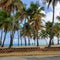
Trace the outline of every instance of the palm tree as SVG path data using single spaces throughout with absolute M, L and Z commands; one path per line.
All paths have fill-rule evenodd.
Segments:
M 21 0 L 6 0 L 8 1 L 4 0 L 5 1 L 1 0 L 1 3 L 0 4 L 2 8 L 3 9 L 7 10 L 8 13 L 9 11 L 10 15 L 12 11 L 14 16 L 14 10 L 19 11 L 21 14 L 23 10 L 22 11 L 23 7 L 23 4 Z M 14 19 L 13 17 L 12 26 L 13 27 L 12 30 L 11 34 L 12 32 L 11 36 L 12 34 L 10 42 L 10 48 L 13 44 L 13 39 L 14 35 L 13 37 L 14 33 L 13 31 L 14 29 Z
M 30 47 L 30 43 L 31 33 L 31 29 L 29 23 L 25 23 L 25 28 L 26 32 L 25 30 L 25 36 L 29 37 L 28 38 L 28 44 Z
M 31 2 L 30 7 L 31 8 L 29 8 L 31 12 L 30 13 L 30 19 L 28 21 L 31 25 L 32 31 L 34 31 L 34 34 L 33 34 L 37 40 L 37 46 L 39 46 L 38 39 L 38 31 L 42 28 L 40 27 L 41 21 L 42 19 L 41 18 L 45 16 L 45 14 L 40 12 L 45 10 L 44 9 L 44 8 L 39 6 L 39 4 Z
M 43 29 L 43 31 L 42 29 L 39 35 L 41 39 L 45 39 L 46 43 L 46 46 L 48 44 L 46 38 L 48 38 L 48 36 L 47 31 Z
M 18 39 L 18 45 L 19 47 L 19 43 L 20 31 L 20 27 L 19 20 L 15 20 L 14 29 L 14 31 L 17 31 Z
M 50 44 L 54 45 L 52 44 L 54 44 L 53 39 L 54 35 L 54 31 L 51 32 L 51 30 L 52 23 L 48 21 L 46 24 L 46 31 L 48 35 L 51 40 L 49 43 Z M 51 38 L 51 33 L 53 34 Z
M 1 34 L 0 38 L 0 42 L 2 46 L 2 41 L 3 29 L 3 24 L 2 20 L 4 20 L 4 19 L 6 15 L 5 16 L 5 11 L 0 10 L 0 28 L 1 32 L 0 36 Z
M 52 23 L 51 30 L 51 34 L 49 44 L 48 48 L 49 47 L 51 46 L 51 42 L 53 34 L 52 33 L 53 29 L 54 17 L 55 10 L 55 6 L 57 2 L 60 2 L 60 0 L 44 0 L 48 2 L 48 8 L 51 3 L 52 3 L 53 9 L 53 14 Z
M 2 45 L 3 48 L 6 37 L 7 32 L 9 29 L 10 23 L 9 19 L 10 21 L 11 19 L 10 15 L 8 15 L 7 11 L 1 10 L 0 13 L 1 20 L 0 21 L 0 25 L 4 30 L 5 34 L 4 39 Z
M 54 28 L 55 36 L 57 37 L 58 41 L 58 46 L 59 44 L 60 39 L 59 41 L 60 33 L 60 23 L 55 23 Z
M 21 32 L 21 36 L 23 36 L 25 40 L 25 47 L 26 45 L 26 37 L 28 37 L 28 45 L 30 45 L 30 43 L 31 31 L 29 23 L 25 23 L 23 27 L 22 28 Z
M 25 31 L 23 26 L 22 29 L 20 31 L 21 43 L 22 46 L 22 38 L 23 36 L 25 43 L 25 47 L 27 45 L 26 40 Z
M 60 23 L 56 23 L 55 26 L 56 24 L 57 32 L 58 43 L 59 45 L 59 41 L 60 31 Z M 59 20 L 57 21 L 60 21 L 60 16 L 55 17 Z M 58 27 L 59 28 L 57 28 L 57 27 Z
M 4 44 L 6 38 L 7 32 L 11 31 L 10 30 L 12 18 L 7 16 L 7 18 L 3 21 L 4 33 L 5 31 L 4 39 L 2 45 L 3 48 Z
M 2 45 L 3 48 L 4 44 L 6 37 L 7 31 L 11 31 L 12 25 L 11 26 L 12 22 L 12 17 L 10 16 L 9 15 L 7 12 L 2 10 L 0 13 L 1 17 L 0 15 L 1 18 L 0 23 L 1 26 L 3 26 L 5 34 L 4 39 Z M 19 29 L 18 19 L 17 21 L 15 18 L 14 30 L 14 32 Z M 2 12 L 2 13 L 1 14 L 1 12 Z

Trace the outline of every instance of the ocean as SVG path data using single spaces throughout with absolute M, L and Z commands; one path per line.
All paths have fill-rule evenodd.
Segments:
M 37 44 L 33 45 L 35 44 L 30 44 L 30 46 L 37 46 Z M 43 45 L 49 45 L 47 44 L 39 44 L 40 46 Z M 9 44 L 4 44 L 4 46 L 9 46 Z M 13 46 L 17 46 L 19 45 L 17 44 L 13 44 Z M 23 43 L 22 46 L 25 46 L 25 43 L 24 45 Z M 21 45 L 21 44 L 19 44 L 20 47 Z M 28 46 L 28 45 L 27 43 L 26 46 Z

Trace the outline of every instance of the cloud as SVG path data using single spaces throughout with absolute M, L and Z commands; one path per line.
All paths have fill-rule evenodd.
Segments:
M 57 5 L 55 7 L 55 15 L 54 19 L 55 19 L 54 22 L 58 22 L 58 19 L 57 21 L 56 17 L 59 16 L 60 8 L 60 4 L 58 2 Z M 53 13 L 53 11 L 49 11 L 51 12 L 46 13 L 46 17 L 43 19 L 47 22 L 48 21 L 52 21 Z

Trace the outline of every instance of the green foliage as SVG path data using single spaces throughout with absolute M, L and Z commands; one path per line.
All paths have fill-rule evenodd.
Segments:
M 60 21 L 60 16 L 55 17 Z
M 48 34 L 46 30 L 41 30 L 40 35 L 41 39 L 43 39 L 48 38 Z
M 55 36 L 58 36 L 60 33 L 60 23 L 55 23 L 54 26 L 54 30 Z
M 0 10 L 0 21 L 5 19 L 7 16 L 7 12 L 3 10 Z

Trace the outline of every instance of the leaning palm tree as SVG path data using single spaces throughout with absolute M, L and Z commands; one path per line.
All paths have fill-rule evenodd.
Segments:
M 55 6 L 57 2 L 60 2 L 60 0 L 44 0 L 44 2 L 48 2 L 48 8 L 49 6 L 52 2 L 53 10 L 53 14 L 52 23 L 51 30 L 51 34 L 49 44 L 48 48 L 49 47 L 51 46 L 51 41 L 53 37 L 52 38 L 53 34 L 52 33 L 53 29 L 54 17 L 55 10 Z

